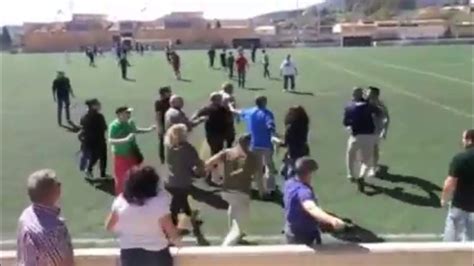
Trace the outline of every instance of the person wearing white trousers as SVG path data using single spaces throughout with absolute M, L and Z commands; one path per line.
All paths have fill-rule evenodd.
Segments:
M 363 99 L 363 88 L 355 88 L 353 91 L 353 99 L 345 108 L 343 124 L 350 133 L 347 145 L 346 157 L 347 177 L 352 181 L 357 181 L 359 190 L 362 192 L 364 191 L 364 179 L 374 167 L 374 153 L 377 140 L 374 119 L 380 112 L 378 108 Z M 360 163 L 361 167 L 359 172 L 356 172 L 356 163 Z
M 236 146 L 222 151 L 215 155 L 206 162 L 206 168 L 210 171 L 218 164 L 223 165 L 224 173 L 222 198 L 227 201 L 229 205 L 228 209 L 229 231 L 221 246 L 229 246 L 237 244 L 244 237 L 243 228 L 249 216 L 250 205 L 251 197 L 250 199 L 252 177 L 258 170 L 257 155 L 249 149 L 251 136 L 247 134 L 240 137 Z

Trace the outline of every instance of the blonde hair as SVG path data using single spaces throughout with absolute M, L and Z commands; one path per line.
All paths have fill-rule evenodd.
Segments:
M 186 142 L 187 140 L 188 134 L 188 130 L 186 125 L 184 124 L 175 124 L 170 127 L 167 131 L 165 135 L 165 144 L 169 147 L 175 147 L 182 143 Z

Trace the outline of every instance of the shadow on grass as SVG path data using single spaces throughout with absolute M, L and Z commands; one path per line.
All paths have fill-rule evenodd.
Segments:
M 279 77 L 270 77 L 269 79 L 273 81 L 281 81 L 283 80 Z
M 427 195 L 418 195 L 407 192 L 405 192 L 403 187 L 399 187 L 391 188 L 368 183 L 365 184 L 366 188 L 369 188 L 373 191 L 367 191 L 364 193 L 368 196 L 374 196 L 384 194 L 397 200 L 413 205 L 436 208 L 440 208 L 440 199 L 438 195 L 441 190 L 441 187 L 427 180 L 417 177 L 394 174 L 388 173 L 388 166 L 382 166 L 377 176 L 381 180 L 396 184 L 413 186 L 423 191 Z
M 291 91 L 288 92 L 295 95 L 310 96 L 314 96 L 314 93 L 312 92 L 295 91 L 293 91 L 289 90 Z
M 241 89 L 252 91 L 259 91 L 266 90 L 265 88 L 259 87 L 245 87 Z
M 61 124 L 60 127 L 64 128 L 67 132 L 74 133 L 78 133 L 81 129 L 81 127 L 80 127 L 73 122 L 72 121 L 68 121 L 68 125 Z
M 123 80 L 130 82 L 136 82 L 136 79 L 130 78 L 124 78 Z
M 115 196 L 115 189 L 114 180 L 111 178 L 96 178 L 94 179 L 85 179 L 88 184 L 92 186 L 96 189 L 101 191 L 112 196 Z
M 192 81 L 193 80 L 189 79 L 182 78 L 177 81 L 188 83 L 191 83 Z
M 372 243 L 385 242 L 385 240 L 379 237 L 373 232 L 354 223 L 351 219 L 347 218 L 340 217 L 337 215 L 331 213 L 331 215 L 335 216 L 343 220 L 347 225 L 344 229 L 339 231 L 335 231 L 331 230 L 329 226 L 321 224 L 321 228 L 322 232 L 329 234 L 335 238 L 346 242 L 357 243 Z

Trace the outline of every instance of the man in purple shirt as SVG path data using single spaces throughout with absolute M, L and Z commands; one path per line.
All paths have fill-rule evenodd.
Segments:
M 61 187 L 56 178 L 56 174 L 53 170 L 45 169 L 32 173 L 28 179 L 28 194 L 32 204 L 24 210 L 19 219 L 17 237 L 17 253 L 18 265 L 25 266 L 70 266 L 74 265 L 73 250 L 69 233 L 65 223 L 59 215 L 60 209 L 56 205 L 60 197 L 61 191 Z
M 376 128 L 374 122 L 374 118 L 379 112 L 378 108 L 363 99 L 363 88 L 355 88 L 353 91 L 353 99 L 345 108 L 343 124 L 350 133 L 347 145 L 346 159 L 347 173 L 347 177 L 352 181 L 357 180 L 359 189 L 362 193 L 364 189 L 364 179 L 374 166 L 374 152 L 377 138 L 376 137 Z M 360 158 L 360 171 L 356 172 L 355 167 L 358 157 Z
M 285 182 L 284 189 L 285 228 L 285 233 L 288 244 L 304 244 L 310 246 L 314 244 L 321 244 L 321 236 L 319 222 L 329 224 L 333 229 L 338 230 L 343 228 L 345 224 L 342 220 L 327 213 L 317 206 L 318 200 L 311 185 L 312 175 L 318 170 L 318 165 L 316 161 L 308 157 L 302 157 L 296 161 L 295 168 L 296 175 Z

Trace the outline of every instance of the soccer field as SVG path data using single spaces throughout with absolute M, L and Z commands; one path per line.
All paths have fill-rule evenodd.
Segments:
M 300 74 L 297 79 L 298 94 L 283 94 L 280 80 L 263 80 L 261 64 L 251 65 L 247 83 L 248 89 L 235 91 L 240 106 L 251 106 L 257 93 L 269 96 L 269 107 L 275 112 L 278 130 L 283 133 L 283 118 L 288 106 L 297 104 L 304 105 L 311 117 L 310 145 L 312 154 L 321 165 L 313 184 L 323 207 L 342 217 L 349 218 L 362 228 L 379 235 L 394 234 L 437 234 L 442 233 L 446 211 L 438 206 L 440 191 L 452 155 L 460 149 L 461 130 L 474 126 L 473 46 L 429 46 L 425 47 L 297 49 L 269 51 L 272 75 L 277 77 L 279 64 L 287 53 L 291 53 L 298 66 Z M 175 92 L 185 97 L 188 116 L 206 102 L 209 93 L 217 89 L 226 78 L 224 71 L 208 69 L 206 51 L 180 51 L 185 82 L 175 81 L 162 52 L 130 57 L 130 75 L 136 82 L 121 81 L 118 65 L 112 55 L 97 59 L 97 68 L 90 68 L 84 54 L 71 54 L 71 64 L 65 64 L 64 54 L 1 54 L 1 178 L 1 241 L 14 239 L 17 217 L 28 202 L 25 188 L 26 178 L 31 172 L 40 168 L 52 168 L 56 170 L 63 184 L 63 214 L 74 238 L 112 238 L 103 228 L 103 220 L 111 205 L 113 197 L 84 180 L 76 165 L 75 153 L 79 147 L 77 136 L 56 125 L 56 107 L 51 95 L 51 83 L 57 69 L 64 69 L 70 78 L 78 100 L 96 96 L 102 101 L 106 120 L 112 121 L 116 107 L 125 104 L 135 107 L 134 118 L 138 125 L 147 126 L 155 122 L 153 104 L 160 86 L 171 85 Z M 367 180 L 370 184 L 367 195 L 358 192 L 355 185 L 346 181 L 344 161 L 347 134 L 341 124 L 343 107 L 350 97 L 354 85 L 376 85 L 382 89 L 382 96 L 391 111 L 392 122 L 387 141 L 383 143 L 381 161 L 389 169 L 381 177 Z M 217 191 L 204 187 L 199 180 L 197 185 L 204 188 L 202 197 L 192 201 L 193 206 L 200 209 L 204 223 L 201 231 L 207 237 L 223 236 L 226 232 L 227 218 Z M 279 236 L 283 223 L 283 213 L 280 205 L 270 202 L 253 201 L 247 235 Z M 138 137 L 147 163 L 158 166 L 157 139 L 155 133 Z M 193 131 L 191 138 L 194 145 L 206 155 L 202 126 Z M 279 165 L 282 153 L 274 158 Z

